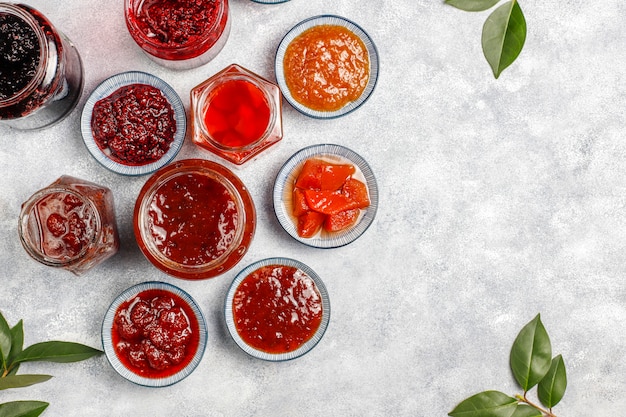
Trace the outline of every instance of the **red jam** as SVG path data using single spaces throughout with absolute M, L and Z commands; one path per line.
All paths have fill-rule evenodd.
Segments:
M 167 66 L 183 69 L 193 67 L 207 62 L 215 56 L 223 47 L 226 41 L 229 27 L 228 14 L 228 0 L 126 0 L 126 23 L 131 35 L 138 45 L 159 62 Z
M 207 264 L 221 257 L 234 243 L 239 222 L 239 212 L 235 199 L 229 190 L 219 181 L 212 177 L 197 173 L 175 176 L 160 187 L 150 202 L 148 212 L 151 236 L 154 240 L 157 248 L 165 257 L 179 264 L 193 266 Z
M 282 117 L 281 94 L 278 86 L 238 65 L 233 64 L 191 89 L 191 122 L 193 134 L 192 139 L 194 143 L 237 165 L 243 164 L 282 139 Z
M 311 158 L 306 160 L 294 183 L 292 195 L 292 215 L 296 218 L 298 236 L 306 238 L 314 237 L 322 230 L 329 233 L 343 231 L 356 224 L 359 218 L 361 210 L 367 208 L 370 204 L 367 184 L 353 177 L 357 171 L 353 164 L 333 163 L 317 158 Z
M 112 331 L 112 340 L 117 356 L 124 365 L 135 374 L 148 378 L 162 378 L 174 375 L 190 363 L 199 346 L 199 328 L 198 319 L 191 308 L 182 298 L 168 291 L 159 289 L 151 289 L 142 292 L 121 304 L 115 314 Z
M 146 257 L 159 269 L 179 278 L 190 279 L 203 279 L 216 276 L 228 270 L 238 263 L 247 251 L 255 231 L 256 217 L 253 201 L 244 184 L 230 170 L 215 162 L 199 159 L 186 159 L 166 166 L 155 172 L 142 188 L 135 205 L 134 220 L 135 235 L 140 248 Z
M 296 101 L 314 110 L 323 111 L 335 111 L 340 109 L 350 102 L 359 98 L 363 92 L 369 80 L 369 54 L 362 40 L 346 27 L 339 25 L 318 25 L 305 31 L 294 39 L 287 47 L 283 63 L 286 83 L 291 94 Z
M 232 302 L 234 321 L 238 333 L 245 343 L 258 350 L 274 354 L 279 354 L 295 351 L 312 338 L 321 325 L 323 309 L 321 296 L 313 280 L 301 270 L 292 266 L 278 265 L 269 265 L 258 269 L 243 279 L 236 290 Z
M 159 160 L 170 148 L 176 132 L 176 124 L 174 111 L 171 104 L 158 88 L 144 84 L 132 84 L 120 88 L 107 97 L 96 102 L 94 106 L 91 123 L 93 137 L 97 145 L 109 158 L 118 163 L 126 165 L 145 165 Z
M 116 253 L 119 246 L 112 194 L 108 188 L 64 175 L 48 187 L 39 191 L 23 204 L 19 222 L 19 231 L 23 246 L 33 258 L 47 265 L 65 268 L 77 274 L 84 272 Z
M 234 148 L 245 147 L 258 140 L 265 132 L 270 121 L 270 108 L 263 91 L 251 82 L 239 79 L 227 81 L 213 90 L 207 99 L 208 103 L 204 117 L 204 123 L 208 132 L 214 139 L 225 147 Z

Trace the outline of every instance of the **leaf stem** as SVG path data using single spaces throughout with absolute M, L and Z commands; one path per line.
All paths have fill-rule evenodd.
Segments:
M 545 417 L 558 417 L 550 411 L 552 410 L 547 410 L 536 404 L 527 399 L 526 394 L 525 392 L 524 395 L 516 395 L 515 398 L 519 401 L 528 405 L 536 409 L 542 413 L 545 414 Z

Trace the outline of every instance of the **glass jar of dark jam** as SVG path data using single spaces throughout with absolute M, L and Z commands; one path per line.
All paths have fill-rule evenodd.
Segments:
M 228 0 L 125 0 L 125 16 L 127 27 L 133 39 L 151 59 L 165 67 L 178 70 L 194 68 L 207 63 L 214 58 L 224 48 L 230 32 L 230 21 Z
M 55 29 L 48 19 L 38 11 L 26 5 L 16 4 L 0 3 L 0 122 L 18 129 L 37 129 L 51 125 L 63 119 L 76 106 L 83 88 L 83 69 L 80 57 L 76 49 L 69 39 Z
M 80 275 L 115 254 L 120 246 L 115 217 L 113 197 L 109 188 L 69 176 L 62 176 L 47 187 L 36 192 L 23 204 L 19 219 L 18 230 L 23 247 L 32 258 L 48 266 L 59 267 Z

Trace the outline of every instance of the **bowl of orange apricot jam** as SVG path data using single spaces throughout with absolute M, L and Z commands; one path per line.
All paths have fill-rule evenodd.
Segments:
M 309 246 L 320 248 L 333 248 L 346 245 L 357 239 L 369 228 L 375 217 L 378 204 L 378 191 L 376 179 L 368 163 L 357 153 L 343 146 L 334 144 L 321 144 L 303 148 L 288 159 L 277 174 L 273 191 L 273 203 L 277 219 L 286 232 L 295 239 Z
M 379 60 L 376 46 L 368 34 L 357 24 L 340 16 L 330 15 L 323 15 L 307 19 L 294 26 L 282 39 L 277 49 L 275 61 L 275 70 L 277 82 L 287 102 L 298 111 L 311 117 L 325 119 L 343 116 L 359 108 L 370 96 L 374 90 L 378 78 Z

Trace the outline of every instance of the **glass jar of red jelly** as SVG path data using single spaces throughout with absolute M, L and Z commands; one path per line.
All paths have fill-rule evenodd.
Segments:
M 215 57 L 224 48 L 230 32 L 230 21 L 228 0 L 125 0 L 125 16 L 128 29 L 133 39 L 151 59 L 165 67 L 178 70 L 194 68 L 207 63 Z
M 37 129 L 51 125 L 63 119 L 76 105 L 83 89 L 83 67 L 78 52 L 70 40 L 55 28 L 46 17 L 36 10 L 27 5 L 0 3 L 0 122 L 17 129 Z
M 69 176 L 62 176 L 47 187 L 38 191 L 23 204 L 19 219 L 18 230 L 23 247 L 32 258 L 46 265 L 63 268 L 79 275 L 87 271 L 115 254 L 120 246 L 114 210 L 114 203 L 112 193 L 108 188 L 86 181 Z
M 277 85 L 242 67 L 232 64 L 191 90 L 191 110 L 192 140 L 198 145 L 237 165 L 241 165 L 272 145 L 281 140 L 283 135 L 281 94 Z
M 164 167 L 155 172 L 144 185 L 136 201 L 134 212 L 134 233 L 140 249 L 149 261 L 162 271 L 178 278 L 194 280 L 214 277 L 228 271 L 240 261 L 248 250 L 256 228 L 256 214 L 253 201 L 243 182 L 227 168 L 217 163 L 201 159 L 188 159 L 179 161 Z

